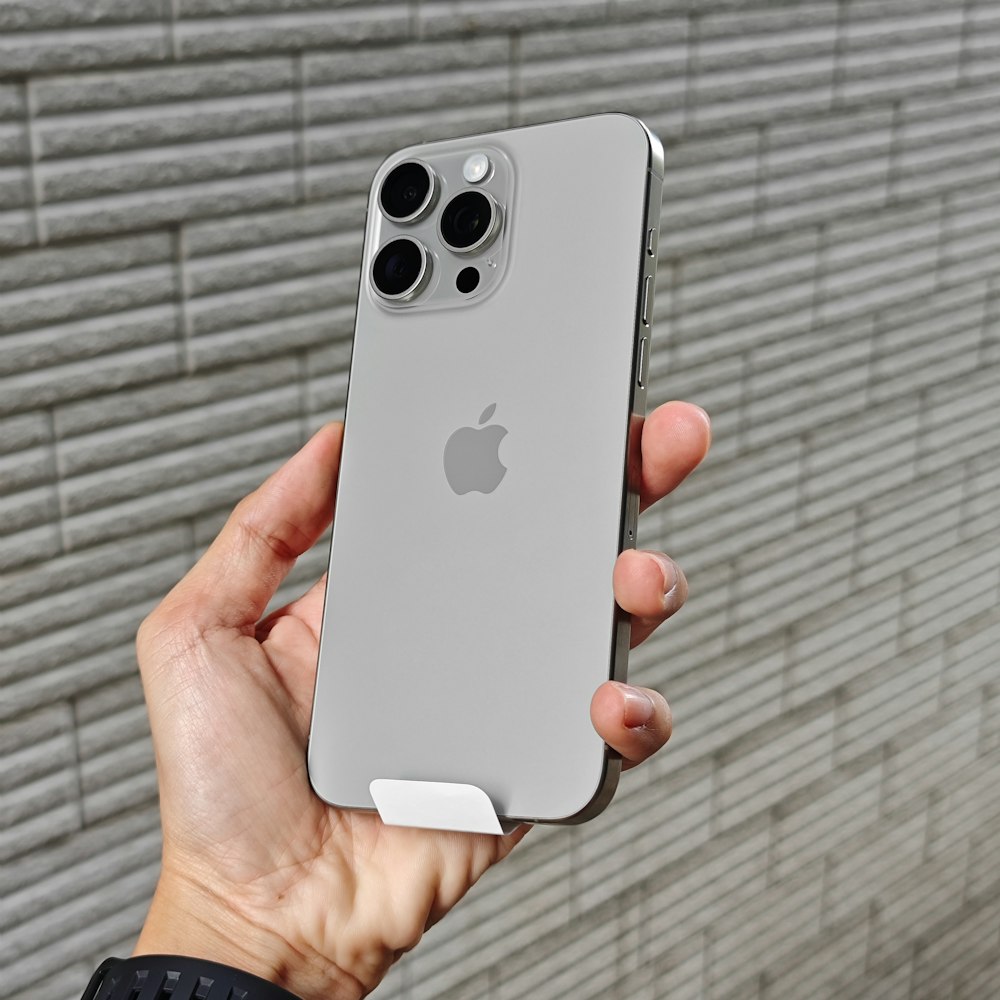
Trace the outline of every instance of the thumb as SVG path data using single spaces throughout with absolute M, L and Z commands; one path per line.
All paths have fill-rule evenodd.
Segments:
M 160 609 L 164 619 L 178 613 L 199 627 L 253 628 L 296 559 L 313 545 L 332 519 L 343 427 L 339 422 L 323 426 L 302 449 L 236 506 L 223 528 L 203 556 L 169 594 Z

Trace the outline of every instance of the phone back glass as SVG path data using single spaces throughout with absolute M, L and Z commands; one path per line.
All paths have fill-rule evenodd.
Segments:
M 615 670 L 616 615 L 611 572 L 623 542 L 627 437 L 635 393 L 636 332 L 653 156 L 649 136 L 637 121 L 622 115 L 604 115 L 409 148 L 380 167 L 370 200 L 310 745 L 310 776 L 317 793 L 333 804 L 372 809 L 369 782 L 389 778 L 471 783 L 486 791 L 501 817 L 556 821 L 576 817 L 609 782 L 609 763 L 588 711 L 593 693 Z M 388 307 L 378 300 L 368 281 L 372 258 L 384 238 L 376 191 L 387 170 L 402 159 L 486 148 L 500 150 L 512 167 L 511 203 L 504 205 L 505 270 L 488 293 L 450 308 Z M 445 445 L 461 426 L 488 450 L 497 442 L 505 474 L 494 491 L 456 493 L 445 474 Z M 442 190 L 437 210 L 458 188 Z M 488 252 L 468 261 L 482 267 Z

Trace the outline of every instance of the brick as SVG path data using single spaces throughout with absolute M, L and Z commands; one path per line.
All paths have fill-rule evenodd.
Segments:
M 852 920 L 835 929 L 828 929 L 818 943 L 810 942 L 800 948 L 783 963 L 779 963 L 777 972 L 765 971 L 761 997 L 765 1000 L 794 996 L 820 996 L 832 994 L 839 984 L 864 969 L 868 942 L 867 925 L 862 921 Z M 782 970 L 781 964 L 788 966 Z
M 62 833 L 58 817 L 67 812 L 79 812 L 79 789 L 75 768 L 64 768 L 34 778 L 4 791 L 0 796 L 3 820 L 3 830 L 0 834 L 0 855 L 6 860 L 33 845 L 31 833 L 36 837 L 40 834 L 40 820 L 52 819 L 51 832 L 47 828 L 45 836 L 54 837 Z
M 340 269 L 358 270 L 361 262 L 361 241 L 357 232 L 317 236 L 264 247 L 233 251 L 191 261 L 186 268 L 188 293 L 192 298 L 243 288 L 266 285 L 309 275 L 317 281 Z
M 87 156 L 71 161 L 42 162 L 36 171 L 48 218 L 58 218 L 58 202 L 89 200 L 116 194 L 124 199 L 139 192 L 159 192 L 162 197 L 174 189 L 185 191 L 191 186 L 257 175 L 275 175 L 276 184 L 294 166 L 294 141 L 289 131 L 280 131 L 272 135 L 243 137 L 207 142 L 194 142 L 158 148 L 153 154 L 143 149 Z
M 461 46 L 448 41 L 407 42 L 389 45 L 367 44 L 336 52 L 307 51 L 303 54 L 302 65 L 303 82 L 306 88 L 342 83 L 349 84 L 368 79 L 381 80 L 406 74 L 414 76 L 461 70 L 473 70 L 480 67 L 507 65 L 512 57 L 508 38 L 488 36 L 468 39 Z
M 926 1000 L 942 994 L 958 976 L 978 967 L 990 964 L 1000 937 L 1000 913 L 995 905 L 961 909 L 952 920 L 941 920 L 935 927 L 929 940 L 923 941 L 915 957 L 912 993 L 916 1000 Z
M 514 29 L 519 30 L 592 23 L 605 20 L 607 8 L 603 0 L 557 0 L 551 4 L 539 5 L 527 0 L 493 0 L 483 3 L 472 0 L 422 0 L 417 12 L 417 30 L 419 37 L 427 39 Z
M 124 72 L 57 75 L 31 80 L 34 108 L 42 123 L 55 116 L 62 116 L 65 123 L 71 125 L 78 120 L 72 114 L 106 110 L 121 112 L 131 108 L 153 109 L 163 105 L 168 109 L 189 108 L 189 115 L 195 111 L 207 94 L 216 99 L 264 94 L 288 90 L 294 83 L 293 65 L 289 57 L 218 61 L 213 63 L 134 68 Z
M 620 978 L 617 985 L 621 996 L 633 997 L 637 1000 L 655 1000 L 660 994 L 663 982 L 669 982 L 671 991 L 685 1000 L 700 1000 L 704 995 L 704 946 L 701 937 L 693 936 L 676 946 L 664 950 Z
M 964 79 L 972 80 L 981 79 L 995 79 L 996 73 L 995 57 L 1000 45 L 1000 17 L 985 4 L 977 3 L 971 6 L 967 13 L 966 33 L 964 41 L 962 75 Z
M 375 40 L 388 41 L 403 38 L 408 34 L 410 17 L 407 5 L 400 3 L 385 3 L 376 8 L 361 10 L 351 8 L 288 10 L 283 12 L 249 13 L 239 17 L 206 18 L 180 16 L 175 25 L 174 34 L 178 55 L 184 59 L 200 59 L 269 52 L 293 51 L 309 47 L 347 46 Z
M 821 858 L 848 838 L 874 823 L 878 819 L 881 778 L 881 756 L 869 754 L 837 769 L 779 803 L 773 810 L 771 831 L 770 868 L 771 878 L 778 881 L 787 878 Z
M 710 933 L 710 961 L 708 977 L 712 996 L 724 996 L 730 985 L 763 970 L 764 964 L 802 945 L 820 930 L 820 909 L 822 890 L 822 865 L 816 864 L 802 871 L 794 878 L 768 888 L 740 906 L 734 907 L 714 925 Z
M 293 127 L 295 111 L 291 90 L 272 93 L 252 94 L 198 101 L 187 99 L 183 103 L 147 105 L 103 111 L 94 119 L 78 110 L 68 115 L 40 118 L 34 130 L 37 157 L 44 162 L 59 158 L 100 156 L 117 153 L 108 176 L 109 188 L 116 191 L 130 189 L 130 175 L 117 170 L 127 151 L 169 146 L 174 143 L 221 142 L 228 138 L 279 132 Z M 52 169 L 44 168 L 40 174 L 45 180 L 44 193 L 54 200 L 77 196 L 67 182 Z M 147 182 L 157 186 L 168 183 L 166 175 L 150 174 L 148 164 L 145 168 Z M 74 171 L 75 177 L 85 177 L 88 171 L 85 164 Z M 175 166 L 170 177 L 183 177 L 179 168 Z M 91 190 L 97 194 L 101 189 L 95 186 Z
M 996 665 L 996 644 L 1000 637 L 1000 623 L 997 619 L 997 614 L 994 610 L 981 617 L 975 618 L 953 630 L 945 651 L 945 664 L 942 673 L 940 698 L 943 706 L 966 696 L 972 691 L 978 690 L 993 676 Z
M 241 464 L 232 454 L 224 463 L 230 467 L 224 472 L 215 464 L 209 477 L 195 475 L 192 471 L 187 483 L 163 487 L 162 478 L 167 474 L 153 463 L 146 475 L 134 477 L 130 483 L 111 486 L 112 493 L 121 499 L 108 503 L 110 494 L 105 493 L 99 482 L 92 483 L 93 490 L 80 494 L 86 509 L 65 518 L 64 527 L 68 547 L 74 549 L 166 525 L 224 506 L 231 508 L 241 498 L 259 485 L 276 466 L 279 458 L 286 458 L 301 442 L 298 421 L 271 429 L 269 436 L 256 435 L 255 450 L 260 458 L 256 464 Z M 147 483 L 152 492 L 146 493 Z
M 5 5 L 0 15 L 0 30 L 13 32 L 22 31 L 41 31 L 47 29 L 68 29 L 99 24 L 116 24 L 157 20 L 160 14 L 160 10 L 155 0 L 97 0 L 91 3 L 80 0 L 35 0 L 28 2 L 14 0 Z
M 261 391 L 253 395 L 188 408 L 126 425 L 79 435 L 71 439 L 73 444 L 60 447 L 62 474 L 66 481 L 67 497 L 76 497 L 75 478 L 93 474 L 105 477 L 111 469 L 125 470 L 121 467 L 148 460 L 160 464 L 168 463 L 166 456 L 181 449 L 268 427 L 298 418 L 301 407 L 301 391 L 294 385 Z M 72 500 L 67 508 L 71 512 L 76 509 Z
M 956 979 L 954 987 L 954 1000 L 973 1000 L 991 989 L 1000 975 L 1000 960 L 994 960 L 983 966 L 960 974 Z
M 763 823 L 750 827 L 740 827 L 716 837 L 689 857 L 669 866 L 647 882 L 644 897 L 645 922 L 641 955 L 645 957 L 655 956 L 691 937 L 694 932 L 712 928 L 732 909 L 751 904 L 766 890 L 767 852 L 767 830 Z
M 712 807 L 712 768 L 706 763 L 699 767 L 686 768 L 659 782 L 657 788 L 641 787 L 633 792 L 616 797 L 616 815 L 603 822 L 583 840 L 574 855 L 574 912 L 589 910 L 633 887 L 640 891 L 644 881 L 674 859 L 684 856 L 709 839 Z
M 867 912 L 869 902 L 883 893 L 892 898 L 889 889 L 908 872 L 918 867 L 922 861 L 927 827 L 927 814 L 921 803 L 913 802 L 910 806 L 863 829 L 829 853 L 823 896 L 823 926 L 838 924 L 854 915 Z
M 51 445 L 44 445 L 37 447 L 13 451 L 6 455 L 0 455 L 0 494 L 6 494 L 52 482 L 55 477 L 55 456 Z
M 18 209 L 30 206 L 32 202 L 32 197 L 29 173 L 23 166 L 0 166 L 0 209 Z
M 971 833 L 969 844 L 970 850 L 968 870 L 966 874 L 966 896 L 973 899 L 984 898 L 994 898 L 996 894 L 995 889 L 1000 877 L 1000 866 L 997 861 L 1000 844 L 1000 827 L 995 825 Z
M 68 704 L 59 704 L 0 724 L 0 753 L 4 754 L 0 767 L 0 793 L 13 790 L 55 770 L 74 770 L 76 762 L 76 750 L 73 729 L 73 720 Z
M 1000 788 L 996 781 L 996 768 L 1000 755 L 987 752 L 953 782 L 948 786 L 931 792 L 928 825 L 927 856 L 933 857 L 964 841 L 972 833 L 987 830 L 1000 822 Z
M 190 530 L 185 525 L 147 533 L 135 538 L 60 556 L 26 570 L 1 577 L 0 604 L 6 620 L 16 621 L 14 609 L 32 606 L 39 613 L 48 605 L 55 616 L 71 612 L 88 590 L 92 590 L 96 580 L 111 580 L 173 556 L 190 554 L 192 546 Z M 101 605 L 102 598 L 96 593 L 88 599 L 91 610 Z M 120 591 L 110 602 L 104 600 L 104 606 L 113 605 L 122 596 Z M 68 591 L 70 598 L 63 597 Z
M 919 648 L 914 653 L 885 664 L 848 683 L 839 693 L 837 716 L 837 744 L 834 760 L 847 760 L 880 746 L 896 732 L 922 720 L 929 724 L 935 715 L 943 663 L 943 653 L 937 650 L 926 652 Z
M 884 812 L 890 812 L 904 802 L 925 795 L 932 787 L 951 781 L 977 757 L 977 744 L 980 710 L 978 704 L 970 709 L 959 703 L 952 710 L 938 715 L 935 728 L 929 730 L 926 722 L 921 722 L 904 731 L 890 742 L 886 759 L 882 794 Z
M 80 927 L 113 911 L 121 903 L 108 897 L 90 896 L 63 903 L 56 912 L 43 914 L 38 918 L 27 920 L 6 936 L 0 958 L 7 964 L 12 964 L 23 957 L 28 957 L 31 951 L 57 942 L 74 932 L 79 933 Z M 155 885 L 157 873 L 156 865 L 132 872 L 117 872 L 115 876 L 118 898 L 123 903 L 131 902 L 137 898 L 147 899 Z
M 766 227 L 784 227 L 837 218 L 847 213 L 882 207 L 887 201 L 891 145 L 891 116 L 887 110 L 877 109 L 855 112 L 806 124 L 795 123 L 775 125 L 767 130 L 764 156 L 761 195 L 762 224 Z
M 133 938 L 137 935 L 148 907 L 148 899 L 143 898 L 138 902 L 130 899 L 111 914 L 87 923 L 84 929 L 34 950 L 29 955 L 11 964 L 8 968 L 7 987 L 13 991 L 25 988 L 29 996 L 33 991 L 26 989 L 37 981 L 40 969 L 64 968 L 72 963 L 85 961 L 91 973 L 96 966 L 93 953 L 95 943 L 99 953 L 106 954 L 106 946 L 122 940 L 127 934 Z M 135 893 L 140 890 L 136 884 Z
M 477 105 L 507 101 L 510 91 L 509 59 L 504 58 L 495 65 L 478 65 L 473 68 L 409 76 L 398 70 L 388 78 L 373 79 L 307 87 L 304 95 L 306 119 L 310 126 L 355 119 L 375 119 L 410 115 L 441 107 L 459 107 L 464 104 Z
M 160 20 L 159 5 L 151 0 L 142 0 L 141 5 L 135 5 L 136 21 L 130 24 L 100 24 L 90 27 L 68 28 L 65 24 L 28 32 L 4 31 L 0 34 L 0 77 L 38 73 L 77 71 L 100 67 L 121 66 L 161 61 L 168 57 L 169 45 L 166 25 Z M 41 8 L 38 14 L 28 16 L 36 20 L 59 20 L 61 11 L 70 14 L 90 11 L 91 6 L 84 0 L 76 0 L 69 7 L 49 0 Z M 33 11 L 33 3 L 19 3 L 14 8 L 15 12 Z M 131 6 L 119 0 L 115 6 L 120 10 Z M 5 5 L 6 16 L 10 16 L 9 5 Z
M 833 691 L 840 685 L 893 659 L 898 652 L 899 617 L 902 605 L 899 581 L 890 581 L 879 586 L 852 594 L 843 602 L 833 603 L 807 619 L 800 620 L 791 627 L 784 699 L 788 707 L 798 706 Z
M 35 226 L 32 212 L 26 208 L 9 211 L 0 211 L 0 249 L 9 250 L 23 249 L 31 245 L 35 237 Z
M 716 820 L 718 829 L 724 829 L 763 809 L 775 804 L 828 771 L 830 767 L 833 744 L 833 712 L 821 704 L 808 713 L 800 712 L 801 719 L 786 717 L 730 745 L 720 754 L 716 799 Z
M 894 891 L 891 899 L 878 899 L 872 924 L 869 960 L 874 962 L 883 961 L 888 954 L 909 949 L 908 936 L 919 935 L 933 926 L 950 900 L 954 906 L 953 881 L 962 876 L 967 860 L 967 847 L 963 844 L 926 863 L 913 873 Z
M 13 413 L 104 392 L 112 391 L 120 387 L 149 382 L 179 373 L 178 349 L 174 343 L 155 343 L 147 346 L 121 351 L 104 358 L 97 365 L 91 358 L 23 374 L 5 379 L 0 392 L 0 413 Z
M 211 217 L 293 203 L 296 197 L 295 143 L 290 136 L 273 144 L 256 141 L 257 149 L 243 147 L 242 154 L 227 158 L 214 147 L 184 163 L 184 154 L 172 163 L 164 161 L 119 168 L 115 173 L 122 183 L 132 186 L 132 191 L 94 196 L 94 189 L 107 187 L 111 177 L 97 163 L 81 175 L 55 166 L 49 176 L 48 193 L 78 191 L 86 200 L 43 204 L 38 211 L 48 239 L 60 241 L 172 224 L 194 218 Z M 187 177 L 187 184 L 173 181 L 177 176 Z M 268 173 L 259 169 L 269 164 L 273 167 Z M 151 185 L 167 181 L 163 188 Z
M 592 90 L 600 91 L 629 84 L 631 93 L 635 92 L 635 83 L 648 76 L 657 75 L 661 78 L 683 74 L 687 58 L 685 23 L 679 27 L 656 25 L 640 34 L 631 28 L 624 34 L 620 31 L 601 29 L 601 50 L 579 55 L 560 52 L 557 59 L 550 50 L 543 63 L 536 55 L 537 41 L 530 34 L 521 42 L 520 60 L 515 77 L 514 92 L 518 100 L 529 100 L 543 95 Z

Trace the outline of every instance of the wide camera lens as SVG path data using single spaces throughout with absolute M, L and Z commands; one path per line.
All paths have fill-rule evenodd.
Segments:
M 450 249 L 459 252 L 469 252 L 480 248 L 491 242 L 499 229 L 500 209 L 492 197 L 481 191 L 468 190 L 459 194 L 449 202 L 442 213 L 440 223 L 440 234 L 443 241 Z
M 407 222 L 414 221 L 424 213 L 432 202 L 434 193 L 434 183 L 432 174 L 427 166 L 417 161 L 407 161 L 392 169 L 383 183 L 380 194 L 380 202 L 383 213 L 392 220 L 398 222 Z
M 424 285 L 429 275 L 430 265 L 429 255 L 420 244 L 410 238 L 398 238 L 386 244 L 376 255 L 372 268 L 372 281 L 379 294 L 387 299 L 404 300 L 414 296 Z

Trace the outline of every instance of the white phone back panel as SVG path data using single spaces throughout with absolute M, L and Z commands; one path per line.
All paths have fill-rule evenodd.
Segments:
M 501 816 L 546 821 L 572 820 L 612 787 L 617 773 L 589 719 L 590 697 L 615 669 L 616 612 L 612 588 L 612 566 L 624 541 L 626 445 L 635 392 L 637 321 L 650 195 L 659 209 L 658 145 L 638 122 L 624 115 L 603 115 L 404 149 L 379 169 L 370 199 L 310 748 L 310 780 L 323 799 L 342 806 L 373 808 L 368 785 L 375 778 L 462 782 L 483 788 Z M 494 290 L 458 308 L 386 308 L 372 292 L 367 273 L 380 242 L 379 183 L 392 166 L 415 155 L 431 162 L 435 151 L 476 150 L 486 145 L 503 151 L 513 168 L 513 202 L 505 206 L 506 271 Z M 455 495 L 443 472 L 444 445 L 459 426 L 475 427 L 486 406 L 496 403 L 491 422 L 507 428 L 498 455 L 508 471 L 495 492 Z

